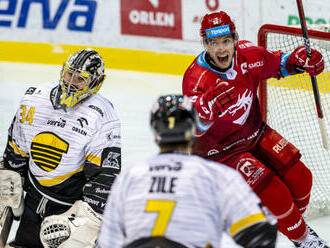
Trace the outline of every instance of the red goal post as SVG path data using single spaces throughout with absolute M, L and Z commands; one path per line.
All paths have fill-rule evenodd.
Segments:
M 296 36 L 300 38 L 302 38 L 302 33 L 301 28 L 292 27 L 286 26 L 282 26 L 270 24 L 265 24 L 259 29 L 258 34 L 258 45 L 266 48 L 269 49 L 267 45 L 267 35 L 270 34 L 279 34 Z M 266 109 L 267 103 L 267 97 L 265 96 L 267 84 L 263 83 L 259 85 L 259 99 L 261 104 L 262 114 L 265 121 L 267 118 L 267 113 Z M 309 37 L 312 39 L 314 38 L 325 41 L 330 42 L 330 30 L 329 28 L 328 32 L 323 32 L 315 30 L 308 30 Z
M 304 73 L 298 75 L 286 77 L 279 80 L 275 79 L 269 79 L 260 83 L 258 92 L 263 118 L 270 126 L 279 132 L 299 149 L 303 155 L 302 160 L 313 173 L 313 185 L 311 202 L 307 212 L 309 217 L 313 217 L 323 215 L 330 215 L 330 151 L 323 149 L 313 94 L 311 81 L 308 74 Z M 326 128 L 330 136 L 330 25 L 315 25 L 308 27 L 308 32 L 311 43 L 311 47 L 321 52 L 324 58 L 325 64 L 325 68 L 324 72 L 317 76 L 318 87 L 320 92 L 321 101 L 324 112 Z M 259 29 L 258 36 L 258 45 L 266 48 L 271 51 L 292 52 L 296 47 L 304 45 L 301 28 L 266 24 Z

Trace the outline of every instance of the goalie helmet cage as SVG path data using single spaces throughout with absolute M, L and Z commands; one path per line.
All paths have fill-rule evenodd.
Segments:
M 330 151 L 323 148 L 316 109 L 312 89 L 311 79 L 307 73 L 286 77 L 279 80 L 275 79 L 269 79 L 265 82 L 261 82 L 259 88 L 259 96 L 263 118 L 269 125 L 280 133 L 300 150 L 302 154 L 302 160 L 305 164 L 313 173 L 313 183 L 311 201 L 306 212 L 308 218 L 312 218 L 326 215 L 330 215 Z M 325 68 L 324 72 L 317 76 L 317 80 L 324 114 L 327 132 L 330 133 L 330 32 L 329 25 L 311 25 L 308 32 L 312 48 L 316 49 L 322 53 L 325 63 Z M 285 53 L 293 51 L 296 47 L 304 45 L 301 29 L 299 28 L 266 24 L 259 29 L 258 36 L 258 45 L 266 48 L 271 51 L 275 51 L 280 50 Z

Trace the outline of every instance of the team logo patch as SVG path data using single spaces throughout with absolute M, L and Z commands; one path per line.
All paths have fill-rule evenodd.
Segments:
M 69 146 L 68 142 L 65 141 L 53 133 L 48 132 L 40 133 L 33 138 L 31 145 L 31 149 L 30 149 L 33 162 L 39 167 L 43 170 L 49 172 L 55 170 L 58 165 L 59 165 L 62 158 L 63 154 L 67 153 Z
M 116 169 L 116 170 L 120 170 L 121 168 L 121 155 L 120 148 L 116 148 L 114 147 L 112 148 L 105 148 L 102 153 L 102 167 Z

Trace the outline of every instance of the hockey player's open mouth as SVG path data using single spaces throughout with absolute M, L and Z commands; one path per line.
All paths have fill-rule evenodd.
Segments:
M 217 60 L 218 59 L 220 63 L 226 63 L 228 61 L 229 57 L 228 55 L 224 56 L 217 56 Z

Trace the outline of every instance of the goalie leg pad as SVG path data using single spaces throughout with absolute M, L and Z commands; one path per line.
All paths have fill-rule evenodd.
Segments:
M 293 165 L 281 179 L 287 186 L 289 189 L 295 203 L 299 209 L 301 213 L 305 212 L 310 200 L 312 185 L 312 174 L 310 170 L 300 161 L 297 161 L 299 162 L 294 165 Z
M 265 189 L 258 194 L 263 204 L 276 216 L 278 223 L 278 227 L 279 231 L 292 240 L 297 240 L 305 235 L 307 229 L 304 221 L 300 212 L 297 207 L 293 201 L 290 191 L 284 183 L 275 175 L 271 180 L 271 181 Z
M 264 189 L 267 185 L 274 174 L 273 172 L 257 159 L 250 153 L 244 152 L 233 156 L 227 160 L 223 162 L 236 170 L 242 175 L 245 180 L 253 190 L 257 193 Z
M 13 212 L 14 216 L 18 217 L 22 215 L 24 207 L 23 200 L 24 195 L 22 183 L 22 179 L 19 173 L 16 172 L 11 170 L 1 169 L 0 172 L 0 215 L 1 217 L 3 211 L 6 206 L 11 207 Z
M 300 160 L 301 155 L 298 149 L 292 144 L 285 139 L 277 132 L 268 126 L 267 126 L 264 134 L 261 140 L 255 150 L 255 155 L 259 158 L 268 166 L 276 171 L 281 176 L 285 174 L 287 170 L 288 170 Z
M 36 205 L 37 207 L 38 203 L 29 193 L 27 193 L 25 199 L 25 206 L 23 214 L 21 217 L 19 225 L 16 234 L 15 238 L 14 243 L 16 246 L 41 248 L 43 247 L 41 243 L 39 238 L 40 224 L 41 221 L 40 216 L 35 213 Z

